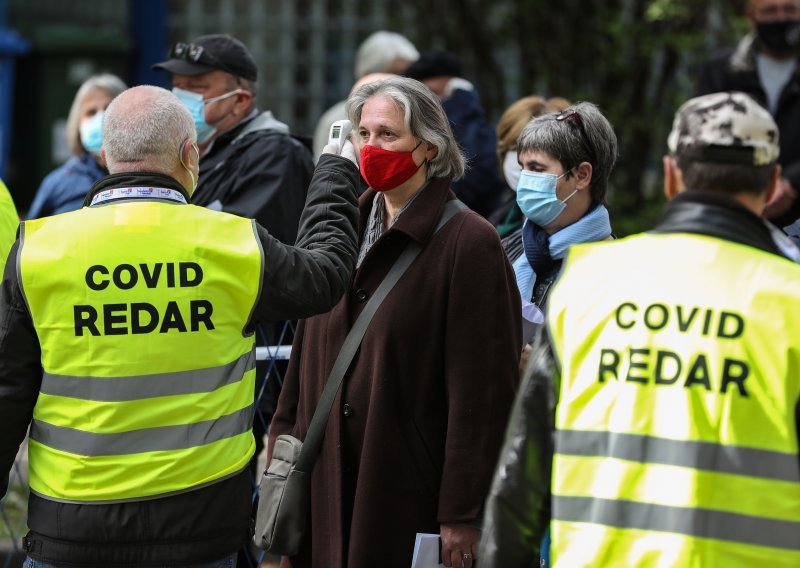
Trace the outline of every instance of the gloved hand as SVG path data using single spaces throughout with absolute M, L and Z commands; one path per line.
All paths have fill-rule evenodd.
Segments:
M 330 153 L 331 154 L 339 155 L 353 162 L 358 169 L 359 164 L 354 145 L 348 137 L 340 143 L 332 143 L 325 146 L 322 151 L 322 154 Z

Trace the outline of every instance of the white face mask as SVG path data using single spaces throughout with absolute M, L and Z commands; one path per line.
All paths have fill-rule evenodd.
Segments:
M 506 153 L 503 164 L 503 171 L 504 177 L 508 185 L 512 190 L 516 191 L 518 182 L 521 174 L 522 168 L 518 161 L 518 155 L 516 150 L 511 150 Z

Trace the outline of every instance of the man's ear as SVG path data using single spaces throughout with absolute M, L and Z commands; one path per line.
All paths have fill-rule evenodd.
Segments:
M 670 200 L 683 190 L 683 186 L 682 173 L 673 157 L 665 154 L 662 159 L 664 175 L 664 193 L 667 199 Z
M 194 148 L 193 147 L 193 142 L 190 138 L 183 142 L 181 149 L 181 160 L 186 167 L 190 168 L 194 165 L 196 157 Z
M 237 98 L 233 113 L 235 117 L 236 116 L 244 116 L 248 112 L 252 105 L 253 94 L 245 89 L 241 89 L 240 92 L 235 95 Z
M 754 10 L 754 8 L 752 4 L 752 0 L 746 0 L 744 13 L 745 17 L 748 21 L 752 28 L 755 29 L 756 25 Z
M 769 184 L 766 191 L 765 196 L 765 203 L 769 203 L 775 195 L 781 176 L 782 172 L 782 168 L 780 164 L 775 164 L 772 173 Z

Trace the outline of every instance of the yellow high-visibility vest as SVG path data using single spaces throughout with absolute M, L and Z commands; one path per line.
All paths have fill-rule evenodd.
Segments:
M 20 282 L 41 344 L 43 379 L 30 430 L 29 457 L 31 490 L 49 499 L 70 502 L 110 502 L 142 499 L 195 489 L 234 475 L 247 466 L 255 447 L 251 430 L 254 404 L 255 356 L 254 337 L 244 329 L 260 294 L 263 255 L 253 221 L 191 205 L 139 200 L 87 208 L 22 224 L 19 262 Z
M 644 234 L 613 242 L 572 247 L 561 279 L 550 297 L 548 320 L 561 371 L 557 411 L 552 488 L 552 562 L 555 567 L 707 566 L 711 567 L 800 566 L 800 466 L 795 412 L 800 396 L 800 266 L 757 249 L 701 235 L 679 234 Z
M 1 179 L 0 181 L 0 266 L 4 266 L 11 248 L 16 238 L 16 233 L 20 220 L 14 203 L 9 191 Z

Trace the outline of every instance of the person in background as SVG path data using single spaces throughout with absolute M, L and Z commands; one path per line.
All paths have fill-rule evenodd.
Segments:
M 421 81 L 435 93 L 442 103 L 458 143 L 463 149 L 467 162 L 467 169 L 464 177 L 454 183 L 453 189 L 457 197 L 473 210 L 485 217 L 491 214 L 500 204 L 504 185 L 496 159 L 496 139 L 494 127 L 487 120 L 477 92 L 472 84 L 463 77 L 462 64 L 455 55 L 446 51 L 433 50 L 423 53 L 418 60 L 409 66 L 405 73 L 406 76 Z
M 419 58 L 419 53 L 411 41 L 401 34 L 382 30 L 373 33 L 362 42 L 356 52 L 354 69 L 356 81 L 351 91 L 355 90 L 358 84 L 366 75 L 379 73 L 402 75 L 408 66 Z M 323 113 L 314 129 L 313 144 L 314 157 L 318 157 L 328 142 L 330 128 L 333 123 L 348 118 L 345 109 L 346 99 L 336 103 Z
M 179 42 L 173 46 L 168 60 L 152 65 L 153 69 L 169 71 L 172 75 L 173 91 L 189 109 L 195 121 L 201 157 L 198 187 L 192 199 L 192 203 L 256 220 L 284 244 L 291 244 L 295 241 L 299 219 L 303 209 L 307 189 L 313 170 L 313 162 L 309 149 L 289 132 L 289 126 L 275 119 L 270 111 L 261 111 L 256 107 L 257 66 L 248 48 L 236 38 L 223 34 L 199 36 L 189 43 Z
M 105 73 L 90 77 L 80 86 L 73 100 L 68 116 L 65 129 L 67 144 L 72 157 L 44 178 L 27 213 L 28 220 L 74 210 L 81 207 L 88 192 L 94 183 L 107 174 L 106 166 L 99 154 L 102 144 L 102 124 L 104 111 L 115 97 L 127 88 L 126 84 L 115 75 Z
M 505 202 L 489 216 L 488 220 L 495 225 L 501 238 L 505 238 L 521 230 L 525 217 L 516 203 L 516 190 L 522 167 L 519 162 L 516 146 L 517 139 L 525 125 L 533 118 L 549 113 L 560 111 L 569 106 L 569 101 L 559 97 L 555 97 L 547 99 L 537 96 L 529 96 L 518 100 L 509 106 L 501 116 L 498 122 L 496 133 L 497 137 L 497 152 L 498 162 L 507 186 L 503 198 Z
M 376 311 L 333 404 L 320 453 L 312 471 L 309 525 L 299 555 L 282 560 L 282 567 L 367 568 L 409 568 L 417 533 L 440 533 L 444 566 L 471 568 L 480 555 L 478 529 L 494 463 L 518 380 L 517 362 L 521 343 L 520 303 L 512 272 L 493 227 L 473 211 L 462 209 L 432 236 L 447 203 L 456 199 L 450 185 L 464 173 L 464 161 L 438 97 L 417 81 L 397 76 L 365 85 L 351 95 L 346 106 L 360 145 L 360 169 L 370 188 L 360 199 L 361 239 L 356 271 L 345 296 L 331 312 L 301 321 L 295 338 L 289 370 L 269 433 L 271 447 L 281 433 L 304 439 L 332 365 L 352 324 L 402 251 L 410 244 L 420 243 L 422 250 Z
M 537 565 L 538 544 L 549 524 L 552 531 L 552 566 L 750 566 L 793 567 L 800 566 L 800 373 L 800 267 L 782 255 L 760 215 L 780 179 L 778 127 L 768 112 L 744 93 L 719 93 L 688 100 L 676 113 L 663 162 L 667 205 L 658 226 L 648 232 L 609 243 L 574 246 L 550 302 L 547 327 L 539 328 L 536 348 L 516 401 L 487 504 L 482 543 L 482 568 L 519 568 Z
M 713 55 L 701 68 L 695 95 L 701 95 L 725 91 L 738 91 L 747 93 L 770 111 L 780 128 L 782 177 L 772 198 L 765 208 L 765 218 L 782 228 L 800 219 L 800 125 L 800 8 L 800 0 L 747 0 L 745 14 L 751 30 L 734 48 L 727 48 Z
M 9 472 L 21 442 L 29 434 L 30 493 L 27 522 L 30 530 L 23 540 L 27 568 L 83 566 L 196 566 L 200 568 L 229 568 L 236 565 L 236 554 L 252 537 L 250 460 L 253 454 L 254 328 L 257 321 L 305 317 L 331 309 L 345 291 L 355 263 L 357 237 L 356 166 L 341 156 L 323 156 L 316 170 L 301 221 L 297 247 L 283 244 L 252 220 L 188 204 L 197 180 L 199 161 L 193 117 L 173 93 L 159 87 L 141 86 L 124 91 L 107 108 L 102 152 L 111 172 L 93 186 L 82 209 L 24 223 L 10 253 L 0 288 L 0 496 L 6 492 Z
M 12 197 L 10 193 L 2 180 L 0 180 L 0 265 L 4 265 L 7 259 L 9 251 L 16 238 L 16 233 L 20 220 Z
M 517 187 L 516 200 L 526 219 L 521 231 L 503 240 L 503 246 L 514 268 L 517 285 L 522 298 L 523 318 L 527 323 L 524 339 L 526 343 L 521 356 L 521 368 L 525 367 L 530 350 L 531 331 L 543 321 L 549 292 L 561 269 L 565 255 L 570 246 L 580 243 L 612 239 L 612 233 L 609 215 L 605 202 L 610 176 L 617 158 L 617 140 L 612 126 L 595 104 L 581 101 L 562 110 L 532 119 L 523 129 L 517 141 L 518 160 L 522 167 Z

